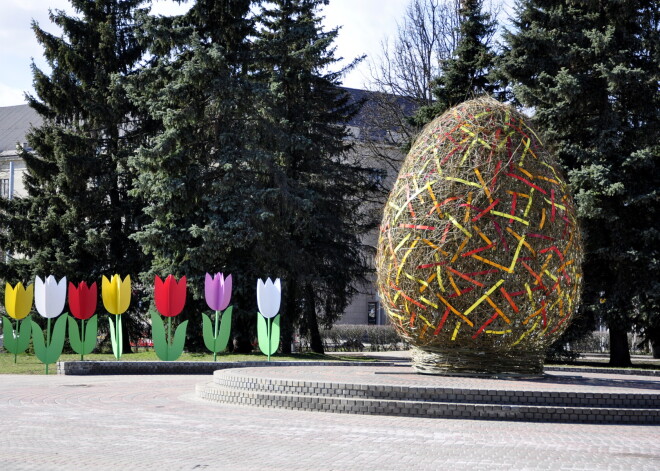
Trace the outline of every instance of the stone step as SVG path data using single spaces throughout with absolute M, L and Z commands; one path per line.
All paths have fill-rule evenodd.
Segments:
M 563 372 L 547 373 L 541 377 L 508 379 L 416 375 L 408 365 L 386 364 L 359 366 L 299 366 L 233 369 L 214 371 L 213 380 L 197 386 L 197 396 L 209 401 L 265 407 L 361 414 L 413 416 L 417 417 L 590 423 L 660 424 L 660 380 L 656 377 L 648 377 L 584 373 L 579 376 Z
M 621 393 L 533 390 L 451 388 L 441 387 L 400 386 L 384 384 L 362 384 L 358 383 L 306 381 L 236 375 L 226 371 L 215 371 L 214 376 L 214 383 L 225 390 L 246 391 L 287 395 L 331 397 L 338 398 L 428 402 L 449 403 L 519 405 L 565 407 L 573 407 L 649 409 L 660 409 L 660 394 L 642 393 Z M 539 383 L 543 383 L 545 379 L 538 379 Z M 558 380 L 549 377 L 547 381 Z
M 429 401 L 357 397 L 333 395 L 309 395 L 286 392 L 264 391 L 225 387 L 212 381 L 197 385 L 196 392 L 198 397 L 213 402 L 250 406 L 354 414 L 404 416 L 430 418 L 446 418 L 546 422 L 567 422 L 603 424 L 660 424 L 660 409 L 617 408 L 611 407 L 531 405 L 527 404 L 501 404 L 485 402 Z

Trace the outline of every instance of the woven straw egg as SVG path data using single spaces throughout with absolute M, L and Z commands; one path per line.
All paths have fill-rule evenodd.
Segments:
M 416 140 L 402 166 L 385 208 L 378 245 L 377 270 L 381 301 L 392 323 L 403 338 L 412 344 L 414 366 L 419 372 L 449 374 L 540 374 L 546 348 L 565 330 L 576 310 L 580 292 L 582 247 L 574 206 L 566 182 L 553 157 L 541 141 L 527 118 L 510 107 L 491 99 L 477 99 L 454 107 L 430 123 Z

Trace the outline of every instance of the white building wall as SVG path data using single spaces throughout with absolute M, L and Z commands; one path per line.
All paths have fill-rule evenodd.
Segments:
M 11 171 L 12 163 L 13 165 L 13 196 L 18 197 L 25 196 L 26 192 L 23 179 L 26 169 L 25 162 L 13 152 L 4 152 L 0 154 L 0 188 L 3 192 L 0 196 L 7 197 L 8 195 L 4 194 L 4 190 L 5 188 L 9 186 L 9 182 L 12 178 Z

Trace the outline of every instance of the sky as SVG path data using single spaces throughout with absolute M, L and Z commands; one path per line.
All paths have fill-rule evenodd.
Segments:
M 37 42 L 31 29 L 31 20 L 37 21 L 42 28 L 53 33 L 58 33 L 58 29 L 50 22 L 48 15 L 49 9 L 61 9 L 72 12 L 68 0 L 0 0 L 0 106 L 11 106 L 25 103 L 24 92 L 32 92 L 32 75 L 30 67 L 33 59 L 38 67 L 43 68 L 46 64 L 42 56 L 42 49 Z M 381 40 L 395 32 L 397 22 L 403 16 L 408 0 L 331 0 L 330 4 L 322 9 L 322 13 L 325 17 L 324 24 L 326 29 L 341 26 L 337 43 L 336 57 L 344 57 L 345 63 L 366 53 L 370 58 L 379 54 Z M 365 60 L 359 67 L 344 78 L 344 86 L 356 88 L 364 88 L 368 81 L 368 68 Z M 153 0 L 152 13 L 168 15 L 180 13 L 189 7 L 185 4 L 180 5 L 171 0 Z
M 61 9 L 71 12 L 70 3 L 66 0 L 0 0 L 0 106 L 10 106 L 25 103 L 24 92 L 32 92 L 32 81 L 31 64 L 33 60 L 39 68 L 45 68 L 46 64 L 42 56 L 42 48 L 37 42 L 31 29 L 32 20 L 37 21 L 41 28 L 52 33 L 58 33 L 58 29 L 49 21 L 49 9 Z M 377 60 L 382 42 L 395 35 L 397 28 L 397 22 L 401 22 L 409 0 L 330 0 L 330 4 L 322 9 L 325 29 L 340 27 L 338 38 L 335 44 L 337 48 L 336 57 L 344 57 L 344 62 L 337 65 L 346 64 L 365 53 L 368 58 L 343 79 L 343 86 L 355 88 L 369 88 L 368 60 Z M 188 9 L 191 2 L 180 4 L 172 0 L 153 0 L 152 13 L 170 15 L 180 13 Z

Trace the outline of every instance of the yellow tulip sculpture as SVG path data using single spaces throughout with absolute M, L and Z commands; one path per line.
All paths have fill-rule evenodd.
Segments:
M 123 281 L 118 274 L 114 274 L 110 280 L 104 276 L 102 278 L 102 298 L 105 309 L 110 313 L 117 316 L 115 324 L 110 316 L 109 318 L 111 341 L 114 355 L 117 359 L 121 359 L 123 342 L 121 320 L 121 316 L 128 308 L 130 304 L 131 294 L 131 284 L 130 275 L 126 276 Z
M 5 294 L 5 307 L 7 312 L 10 317 L 16 320 L 16 328 L 14 329 L 10 320 L 3 316 L 4 346 L 7 351 L 14 354 L 14 363 L 17 363 L 17 354 L 25 351 L 29 343 L 31 334 L 31 324 L 30 319 L 26 319 L 32 307 L 34 287 L 31 283 L 26 289 L 20 281 L 14 288 L 8 283 L 6 283 Z

